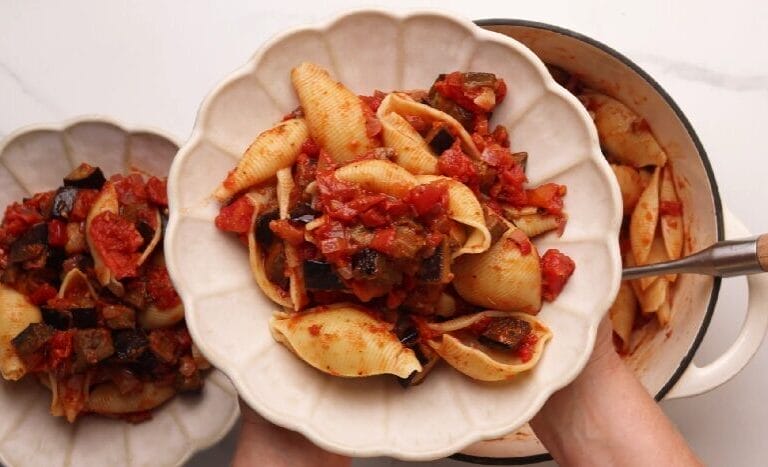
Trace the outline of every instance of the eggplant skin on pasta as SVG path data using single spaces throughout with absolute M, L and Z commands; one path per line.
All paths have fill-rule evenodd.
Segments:
M 162 249 L 163 232 L 167 213 L 166 180 L 135 173 L 105 177 L 99 168 L 82 164 L 65 177 L 59 189 L 37 194 L 7 207 L 0 228 L 0 372 L 5 380 L 15 381 L 24 378 L 35 378 L 52 392 L 51 413 L 73 422 L 82 414 L 95 414 L 137 422 L 151 418 L 151 411 L 181 392 L 199 392 L 203 385 L 203 372 L 210 366 L 193 345 L 184 321 L 184 308 L 168 276 Z
M 507 90 L 504 80 L 488 72 L 454 72 L 438 75 L 428 90 L 376 92 L 369 96 L 358 96 L 333 78 L 328 71 L 312 63 L 300 63 L 289 75 L 300 106 L 256 137 L 213 195 L 222 203 L 215 224 L 220 230 L 238 235 L 248 248 L 248 259 L 257 285 L 278 307 L 269 325 L 274 338 L 307 364 L 323 372 L 340 377 L 362 377 L 385 374 L 396 375 L 404 386 L 419 384 L 440 360 L 475 380 L 504 381 L 535 366 L 552 334 L 536 315 L 544 302 L 555 300 L 576 268 L 573 260 L 555 248 L 539 254 L 530 237 L 563 234 L 568 219 L 563 204 L 567 187 L 553 183 L 528 187 L 525 172 L 529 154 L 511 150 L 506 127 L 491 124 L 493 109 L 505 99 Z

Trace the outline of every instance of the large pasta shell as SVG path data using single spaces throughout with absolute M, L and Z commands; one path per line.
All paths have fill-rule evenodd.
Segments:
M 484 252 L 490 247 L 491 235 L 486 225 L 482 207 L 474 194 L 467 186 L 456 180 L 449 177 L 429 175 L 416 176 L 419 184 L 425 184 L 440 180 L 447 184 L 449 199 L 449 217 L 453 220 L 468 227 L 470 231 L 462 247 L 452 254 L 453 259 L 467 253 L 471 254 Z
M 522 372 L 533 368 L 538 362 L 543 352 L 546 343 L 552 336 L 551 331 L 542 323 L 533 316 L 523 313 L 491 311 L 486 311 L 476 314 L 441 323 L 437 326 L 429 326 L 439 332 L 445 332 L 439 338 L 428 341 L 429 345 L 450 365 L 462 373 L 474 379 L 485 381 L 500 381 L 509 379 Z M 460 332 L 464 328 L 469 326 L 480 320 L 488 317 L 495 318 L 511 317 L 524 320 L 530 323 L 532 330 L 538 338 L 531 359 L 525 362 L 512 352 L 502 350 L 489 347 L 479 342 L 473 334 Z
M 620 101 L 599 93 L 589 92 L 579 96 L 585 105 L 594 115 L 594 119 L 601 144 L 612 158 L 622 163 L 638 168 L 651 165 L 658 166 L 663 166 L 667 160 L 666 154 L 654 137 L 645 121 Z
M 664 262 L 669 260 L 663 241 L 658 230 L 651 245 L 651 249 L 647 260 L 647 264 L 654 264 Z M 646 290 L 655 280 L 657 276 L 651 276 L 637 279 L 641 286 L 642 290 Z M 664 277 L 671 283 L 675 281 L 677 277 L 677 274 L 666 274 Z
M 309 137 L 309 131 L 304 119 L 292 119 L 280 123 L 274 127 L 259 134 L 247 149 L 234 170 L 230 172 L 214 193 L 215 198 L 222 202 L 231 198 L 236 194 L 272 178 L 279 169 L 291 166 L 295 161 L 305 140 Z
M 547 232 L 559 229 L 565 222 L 565 215 L 541 214 L 543 213 L 536 213 L 518 217 L 513 219 L 514 225 L 525 233 L 530 238 L 540 235 Z
M 668 257 L 673 260 L 679 259 L 682 255 L 683 243 L 683 222 L 682 215 L 676 214 L 661 214 L 660 218 L 661 232 Z M 661 203 L 679 203 L 680 201 L 675 188 L 675 183 L 672 168 L 668 165 L 662 169 L 660 187 L 659 199 Z
M 151 305 L 139 311 L 137 317 L 140 326 L 145 329 L 155 329 L 171 327 L 181 321 L 184 317 L 185 310 L 183 304 L 181 303 L 171 308 L 165 309 L 161 309 L 154 305 Z
M 399 114 L 392 112 L 380 117 L 384 145 L 394 149 L 396 153 L 394 160 L 397 164 L 414 174 L 438 174 L 438 160 L 422 136 Z
M 649 263 L 647 263 L 655 233 L 659 215 L 659 169 L 656 169 L 650 181 L 643 192 L 632 214 L 630 221 L 629 233 L 631 249 L 637 265 L 644 265 Z
M 407 170 L 392 162 L 384 160 L 363 160 L 346 165 L 337 169 L 334 173 L 339 180 L 355 183 L 364 189 L 374 193 L 384 193 L 396 197 L 404 197 L 410 189 L 418 184 L 417 179 Z
M 376 147 L 378 143 L 367 134 L 366 119 L 360 99 L 342 84 L 332 79 L 326 70 L 315 64 L 305 62 L 292 70 L 291 79 L 304 112 L 307 124 L 314 139 L 335 161 L 341 163 L 346 162 Z
M 638 201 L 643 191 L 645 185 L 641 176 L 637 169 L 627 165 L 610 164 L 618 183 L 622 197 L 623 211 L 626 216 L 631 213 Z
M 377 319 L 356 305 L 343 303 L 333 305 L 317 307 L 298 314 L 288 315 L 280 313 L 271 319 L 270 326 L 273 337 L 310 365 L 322 371 L 336 376 L 359 377 L 383 374 L 392 374 L 405 378 L 415 371 L 421 371 L 422 367 L 413 351 L 402 345 L 397 337 L 392 331 L 392 325 Z
M 539 255 L 534 245 L 530 243 L 531 251 L 523 256 L 513 236 L 521 235 L 518 228 L 511 226 L 500 239 L 486 251 L 482 253 L 462 256 L 455 260 L 452 270 L 454 276 L 453 285 L 460 296 L 469 302 L 476 305 L 504 311 L 519 311 L 536 314 L 541 307 L 541 272 Z
M 622 351 L 626 352 L 629 350 L 630 340 L 637 310 L 637 300 L 631 286 L 627 281 L 621 283 L 617 296 L 609 310 L 609 317 L 611 321 L 614 332 L 618 335 L 622 342 Z
M 461 124 L 448 114 L 432 107 L 415 101 L 405 94 L 395 93 L 391 93 L 382 101 L 377 111 L 378 118 L 383 121 L 388 114 L 392 113 L 396 113 L 402 116 L 415 116 L 423 118 L 426 122 L 440 122 L 444 123 L 460 138 L 464 152 L 475 159 L 479 158 L 480 154 L 471 137 Z
M 116 415 L 147 411 L 157 407 L 173 397 L 176 391 L 172 386 L 160 385 L 154 383 L 144 382 L 140 391 L 126 394 L 121 394 L 115 385 L 108 383 L 101 384 L 91 389 L 86 406 L 86 411 L 107 415 Z
M 13 338 L 22 332 L 29 324 L 41 322 L 42 318 L 39 308 L 34 305 L 22 294 L 0 282 L 0 372 L 5 380 L 18 380 L 26 374 L 26 367 L 16 354 L 15 350 L 11 342 Z

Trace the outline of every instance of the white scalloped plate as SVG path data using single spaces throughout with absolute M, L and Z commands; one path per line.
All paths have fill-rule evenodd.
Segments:
M 485 31 L 466 21 L 436 13 L 397 15 L 379 11 L 359 11 L 319 26 L 290 31 L 268 42 L 253 58 L 216 88 L 202 104 L 192 136 L 174 161 L 169 179 L 171 218 L 165 245 L 169 271 L 185 303 L 190 331 L 207 357 L 230 377 L 248 404 L 272 422 L 299 431 L 324 448 L 354 456 L 386 455 L 413 460 L 444 457 L 474 442 L 508 433 L 530 419 L 554 391 L 564 386 L 580 372 L 591 351 L 597 326 L 617 291 L 621 267 L 617 239 L 621 216 L 618 186 L 600 152 L 596 132 L 587 114 L 575 99 L 552 81 L 542 63 L 525 47 L 510 38 Z M 302 61 L 313 61 L 326 67 L 357 94 L 370 94 L 373 90 L 428 88 L 438 73 L 459 70 L 491 71 L 503 77 L 509 88 L 508 97 L 495 113 L 494 122 L 508 125 L 513 148 L 530 152 L 528 175 L 532 185 L 551 180 L 568 185 L 566 206 L 571 218 L 562 238 L 547 237 L 538 242 L 540 248 L 557 247 L 573 257 L 577 270 L 557 302 L 545 306 L 539 315 L 555 334 L 536 369 L 507 384 L 479 384 L 446 367 L 439 367 L 422 386 L 404 390 L 391 378 L 344 379 L 327 376 L 304 364 L 271 339 L 266 322 L 275 307 L 259 290 L 251 276 L 246 252 L 236 239 L 217 231 L 212 222 L 219 208 L 210 195 L 252 139 L 298 105 L 289 81 L 289 70 Z
M 101 467 L 180 466 L 196 452 L 217 442 L 231 429 L 239 414 L 236 392 L 224 374 L 214 369 L 207 377 L 202 395 L 179 396 L 154 412 L 152 420 L 135 425 L 99 417 L 84 417 L 73 424 L 49 415 L 50 392 L 34 381 L 10 382 L 0 379 L 0 461 L 7 467 L 45 467 L 68 466 Z M 107 176 L 134 168 L 153 174 L 166 174 L 179 147 L 172 139 L 154 130 L 127 130 L 103 117 L 89 117 L 54 125 L 38 125 L 16 131 L 0 143 L 0 209 L 33 193 L 53 189 L 59 186 L 63 177 L 82 161 L 100 166 Z

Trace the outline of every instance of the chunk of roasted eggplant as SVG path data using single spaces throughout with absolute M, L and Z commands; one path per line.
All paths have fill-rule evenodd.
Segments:
M 271 244 L 275 237 L 269 226 L 271 221 L 279 219 L 279 212 L 276 210 L 257 217 L 256 221 L 255 232 L 256 241 L 265 246 Z
M 77 188 L 64 186 L 59 188 L 56 193 L 53 200 L 51 213 L 53 217 L 68 219 L 71 212 L 74 206 L 77 195 L 79 190 Z
M 291 221 L 302 224 L 306 224 L 310 222 L 316 218 L 319 213 L 311 208 L 309 204 L 302 202 L 300 202 L 290 211 L 289 216 Z
M 303 267 L 305 286 L 307 290 L 340 290 L 346 288 L 330 264 L 326 262 L 314 260 L 308 260 L 304 262 Z
M 68 310 L 59 310 L 47 307 L 41 307 L 40 309 L 43 320 L 44 323 L 58 330 L 68 330 L 72 325 L 72 313 Z
M 77 328 L 81 329 L 97 327 L 98 323 L 98 314 L 95 308 L 91 307 L 84 307 L 80 308 L 75 308 L 70 310 L 72 318 L 72 325 Z
M 478 338 L 480 342 L 491 347 L 507 350 L 516 350 L 527 336 L 532 330 L 531 324 L 527 321 L 515 318 L 500 318 L 492 321 L 485 330 Z
M 53 328 L 44 323 L 32 323 L 25 328 L 20 334 L 13 338 L 11 342 L 15 349 L 17 354 L 23 359 L 31 356 L 46 345 L 50 340 L 55 332 Z
M 431 256 L 423 260 L 417 276 L 420 281 L 428 283 L 446 283 L 450 282 L 450 264 L 451 258 L 448 244 L 445 240 L 439 247 L 435 249 L 435 253 Z
M 106 180 L 100 168 L 91 166 L 87 164 L 83 163 L 67 175 L 64 179 L 64 186 L 68 187 L 97 189 L 101 189 Z
M 380 268 L 380 264 L 384 259 L 382 255 L 373 249 L 366 248 L 352 256 L 352 261 L 353 271 L 357 273 L 360 276 L 368 278 L 373 277 L 376 275 Z
M 46 223 L 40 223 L 33 226 L 19 238 L 11 244 L 8 258 L 11 263 L 24 262 L 47 257 L 48 243 L 48 228 Z
M 144 243 L 143 242 L 142 248 L 146 247 L 152 240 L 155 234 L 155 230 L 145 220 L 141 220 L 136 223 L 136 228 L 140 234 L 142 238 Z
M 441 155 L 446 150 L 450 148 L 453 144 L 455 139 L 444 123 L 442 123 L 435 126 L 429 131 L 425 137 L 426 141 L 432 150 L 437 155 Z
M 528 153 L 526 152 L 516 152 L 512 154 L 512 158 L 515 162 L 517 164 L 521 166 L 524 171 L 526 170 L 528 157 Z
M 442 96 L 441 94 L 437 92 L 433 86 L 429 93 L 427 104 L 450 115 L 460 123 L 467 131 L 471 131 L 474 120 L 473 114 L 459 105 L 455 102 Z M 438 78 L 439 80 L 443 78 Z
M 78 361 L 93 365 L 111 356 L 115 350 L 110 330 L 98 328 L 100 329 L 81 329 L 76 331 L 73 338 L 73 347 Z
M 147 349 L 149 344 L 147 336 L 145 332 L 140 330 L 121 330 L 113 333 L 113 340 L 115 351 L 115 356 L 118 361 L 123 362 L 137 362 Z
M 409 347 L 414 345 L 417 343 L 419 335 L 418 330 L 413 321 L 408 315 L 403 314 L 399 314 L 398 320 L 395 324 L 394 331 L 396 335 L 402 344 Z
M 491 235 L 491 244 L 495 244 L 509 228 L 509 224 L 503 219 L 503 217 L 494 210 L 486 205 L 484 208 L 484 215 L 487 226 Z

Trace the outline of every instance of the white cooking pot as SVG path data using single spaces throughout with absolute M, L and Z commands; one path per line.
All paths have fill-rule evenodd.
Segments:
M 685 244 L 685 253 L 695 252 L 719 240 L 749 236 L 747 229 L 722 206 L 712 168 L 702 145 L 686 117 L 668 94 L 645 72 L 627 58 L 604 44 L 577 33 L 552 25 L 520 20 L 493 19 L 477 21 L 481 27 L 513 37 L 528 46 L 544 61 L 576 74 L 587 86 L 619 99 L 644 118 L 667 153 L 682 184 L 679 192 L 684 205 L 684 220 L 688 239 Z M 673 313 L 669 328 L 661 331 L 650 326 L 641 330 L 639 348 L 625 360 L 656 400 L 698 395 L 725 383 L 742 369 L 756 352 L 768 327 L 768 273 L 748 277 L 749 298 L 746 318 L 739 335 L 731 347 L 713 362 L 703 367 L 693 364 L 692 360 L 707 330 L 718 297 L 720 278 L 683 274 L 677 283 L 673 304 Z M 461 460 L 486 464 L 521 464 L 551 459 L 528 426 L 504 438 L 477 443 L 454 457 Z

